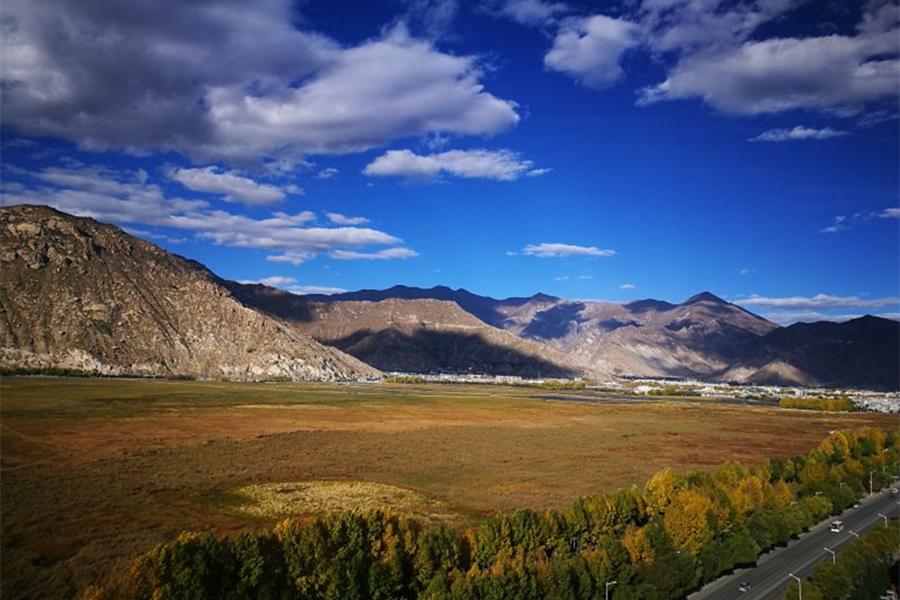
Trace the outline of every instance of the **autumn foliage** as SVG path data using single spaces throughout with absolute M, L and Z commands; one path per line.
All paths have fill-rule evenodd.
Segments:
M 891 477 L 880 472 L 900 459 L 900 434 L 872 428 L 834 433 L 809 454 L 749 466 L 728 462 L 713 472 L 676 473 L 669 469 L 656 473 L 641 490 L 636 487 L 580 498 L 566 509 L 537 512 L 529 509 L 491 516 L 476 527 L 458 532 L 445 525 L 427 526 L 387 510 L 326 514 L 306 523 L 294 519 L 281 522 L 274 529 L 225 537 L 185 534 L 137 559 L 130 569 L 112 575 L 103 587 L 86 590 L 82 600 L 174 598 L 187 600 L 252 598 L 262 600 L 467 599 L 490 600 L 587 599 L 604 598 L 605 582 L 616 580 L 609 597 L 619 600 L 660 600 L 679 598 L 738 566 L 754 564 L 760 552 L 789 540 L 828 515 L 843 510 L 865 493 L 870 470 L 880 473 L 873 483 L 885 486 Z

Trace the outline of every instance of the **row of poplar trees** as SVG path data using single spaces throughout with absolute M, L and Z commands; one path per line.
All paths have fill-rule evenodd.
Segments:
M 645 485 L 577 499 L 567 510 L 525 510 L 491 516 L 472 529 L 455 530 L 445 525 L 426 525 L 388 510 L 326 514 L 311 521 L 285 520 L 272 529 L 224 537 L 187 533 L 137 559 L 130 568 L 112 575 L 104 586 L 84 591 L 83 600 L 141 599 L 378 600 L 400 599 L 443 600 L 584 600 L 605 598 L 610 581 L 609 598 L 616 600 L 663 600 L 680 598 L 735 567 L 753 564 L 761 552 L 785 543 L 825 517 L 845 509 L 867 491 L 871 471 L 875 488 L 888 483 L 900 457 L 900 434 L 875 428 L 836 431 L 808 454 L 787 459 L 773 459 L 755 467 L 726 462 L 715 471 L 678 474 L 669 469 L 658 472 Z

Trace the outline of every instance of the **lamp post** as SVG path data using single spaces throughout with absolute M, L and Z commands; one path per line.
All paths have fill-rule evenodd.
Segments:
M 799 577 L 795 576 L 792 573 L 788 576 L 794 579 L 798 582 L 798 586 L 799 598 L 798 600 L 802 600 L 802 581 Z
M 848 534 L 849 533 L 857 538 L 861 537 L 860 536 L 859 534 L 851 530 L 848 530 Z
M 878 516 L 883 518 L 884 520 L 885 527 L 889 526 L 888 525 L 888 517 L 885 515 L 881 513 L 878 513 Z
M 824 552 L 825 551 L 831 554 L 833 559 L 833 565 L 836 561 L 836 552 L 827 548 L 824 548 Z
M 617 584 L 617 581 L 613 581 L 611 582 L 607 582 L 605 585 L 605 600 L 609 600 L 609 587 Z
M 873 475 L 875 471 L 870 471 L 869 476 L 870 474 L 870 496 L 874 495 L 873 486 Z

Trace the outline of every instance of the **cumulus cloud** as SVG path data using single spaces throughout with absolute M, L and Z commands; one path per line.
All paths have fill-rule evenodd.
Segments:
M 73 167 L 50 167 L 34 172 L 14 169 L 8 172 L 20 180 L 11 188 L 5 184 L 0 195 L 0 205 L 44 204 L 72 214 L 120 224 L 151 226 L 192 232 L 196 238 L 227 246 L 259 249 L 273 253 L 266 259 L 278 263 L 299 264 L 322 253 L 337 250 L 355 250 L 369 246 L 391 246 L 402 243 L 401 239 L 376 229 L 344 226 L 331 228 L 306 226 L 316 218 L 310 210 L 296 213 L 274 212 L 269 218 L 258 219 L 214 209 L 206 201 L 167 196 L 160 186 L 147 180 L 147 173 L 112 169 L 96 166 Z
M 751 115 L 780 112 L 795 109 L 849 109 L 896 96 L 900 80 L 897 61 L 898 41 L 896 30 L 876 33 L 861 33 L 855 36 L 830 36 L 803 38 L 778 38 L 759 41 L 748 41 L 736 47 L 723 49 L 715 48 L 687 56 L 670 70 L 665 81 L 642 91 L 639 104 L 649 104 L 668 100 L 699 98 L 720 112 L 736 115 Z
M 623 72 L 619 63 L 625 51 L 638 44 L 637 27 L 634 23 L 601 15 L 595 15 L 590 17 L 568 20 L 558 31 L 551 48 L 544 58 L 544 64 L 546 68 L 568 74 L 586 86 L 600 89 L 610 86 L 618 80 Z
M 755 270 L 751 268 L 743 268 L 738 271 L 739 275 L 743 276 L 750 275 L 755 273 Z
M 857 296 L 837 296 L 825 294 L 818 294 L 811 297 L 794 296 L 790 297 L 763 297 L 755 295 L 735 302 L 745 307 L 760 307 L 799 310 L 835 310 L 858 309 L 870 309 L 881 308 L 900 304 L 900 297 L 864 298 Z
M 323 180 L 333 178 L 340 172 L 335 168 L 330 167 L 320 170 L 316 176 L 317 179 Z
M 353 251 L 337 250 L 330 252 L 330 256 L 335 259 L 344 260 L 376 260 L 403 259 L 415 257 L 419 256 L 416 251 L 406 248 L 391 248 L 380 251 L 369 253 Z
M 557 257 L 580 256 L 607 257 L 616 256 L 616 251 L 607 249 L 600 249 L 592 246 L 588 247 L 582 246 L 559 243 L 543 243 L 539 244 L 526 245 L 521 254 L 542 257 Z
M 672 52 L 684 54 L 710 47 L 743 42 L 762 24 L 772 21 L 800 5 L 807 0 L 746 0 L 739 2 L 731 2 L 727 0 L 645 0 L 640 4 L 639 19 L 645 42 L 656 53 Z
M 791 129 L 776 128 L 768 130 L 753 138 L 748 139 L 752 142 L 780 142 L 800 140 L 820 140 L 850 135 L 845 131 L 834 130 L 828 127 L 818 129 L 801 126 L 798 125 Z
M 894 207 L 889 208 L 885 209 L 880 213 L 879 212 L 879 217 L 884 218 L 900 218 L 900 208 Z
M 637 288 L 634 284 L 626 283 L 619 286 L 619 289 L 624 290 L 633 290 Z
M 420 155 L 406 149 L 388 151 L 367 165 L 363 172 L 370 176 L 399 176 L 414 180 L 425 180 L 434 179 L 444 174 L 465 178 L 480 178 L 507 181 L 515 180 L 534 171 L 532 162 L 521 158 L 518 154 L 509 150 L 498 150 L 494 151 L 482 149 L 466 150 L 453 150 L 435 154 Z
M 289 0 L 182 2 L 175 0 L 98 0 L 91 2 L 9 0 L 4 4 L 0 48 L 4 57 L 0 70 L 3 106 L 2 123 L 24 135 L 61 137 L 91 149 L 117 148 L 137 152 L 158 150 L 179 152 L 197 161 L 236 164 L 258 163 L 259 158 L 288 165 L 311 153 L 345 153 L 376 147 L 398 138 L 439 132 L 469 135 L 493 134 L 519 122 L 515 103 L 496 97 L 483 88 L 481 67 L 473 56 L 455 56 L 439 51 L 429 42 L 412 38 L 401 24 L 357 46 L 344 47 L 320 33 L 298 30 L 294 3 Z
M 369 219 L 362 217 L 348 217 L 339 213 L 326 213 L 327 218 L 333 223 L 340 225 L 360 225 L 370 223 Z
M 285 191 L 278 187 L 273 185 L 259 183 L 249 178 L 241 176 L 233 171 L 223 171 L 213 166 L 203 168 L 181 168 L 172 170 L 169 176 L 191 190 L 202 192 L 222 195 L 224 200 L 243 204 L 249 206 L 261 206 L 275 204 L 282 202 L 286 196 Z M 302 192 L 299 188 L 293 186 L 294 193 Z

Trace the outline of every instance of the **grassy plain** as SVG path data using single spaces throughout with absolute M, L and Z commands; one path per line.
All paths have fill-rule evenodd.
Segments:
M 896 429 L 896 417 L 869 413 L 837 414 L 667 399 L 639 401 L 596 395 L 596 403 L 546 401 L 592 397 L 588 391 L 566 392 L 495 386 L 283 384 L 255 384 L 7 377 L 0 382 L 0 552 L 2 556 L 0 594 L 4 598 L 71 598 L 82 587 L 99 581 L 108 570 L 185 530 L 229 532 L 266 525 L 287 513 L 309 514 L 317 507 L 367 505 L 385 500 L 414 515 L 465 525 L 499 509 L 563 507 L 577 496 L 643 482 L 666 465 L 679 470 L 711 467 L 726 460 L 755 461 L 809 451 L 833 429 L 869 424 Z

